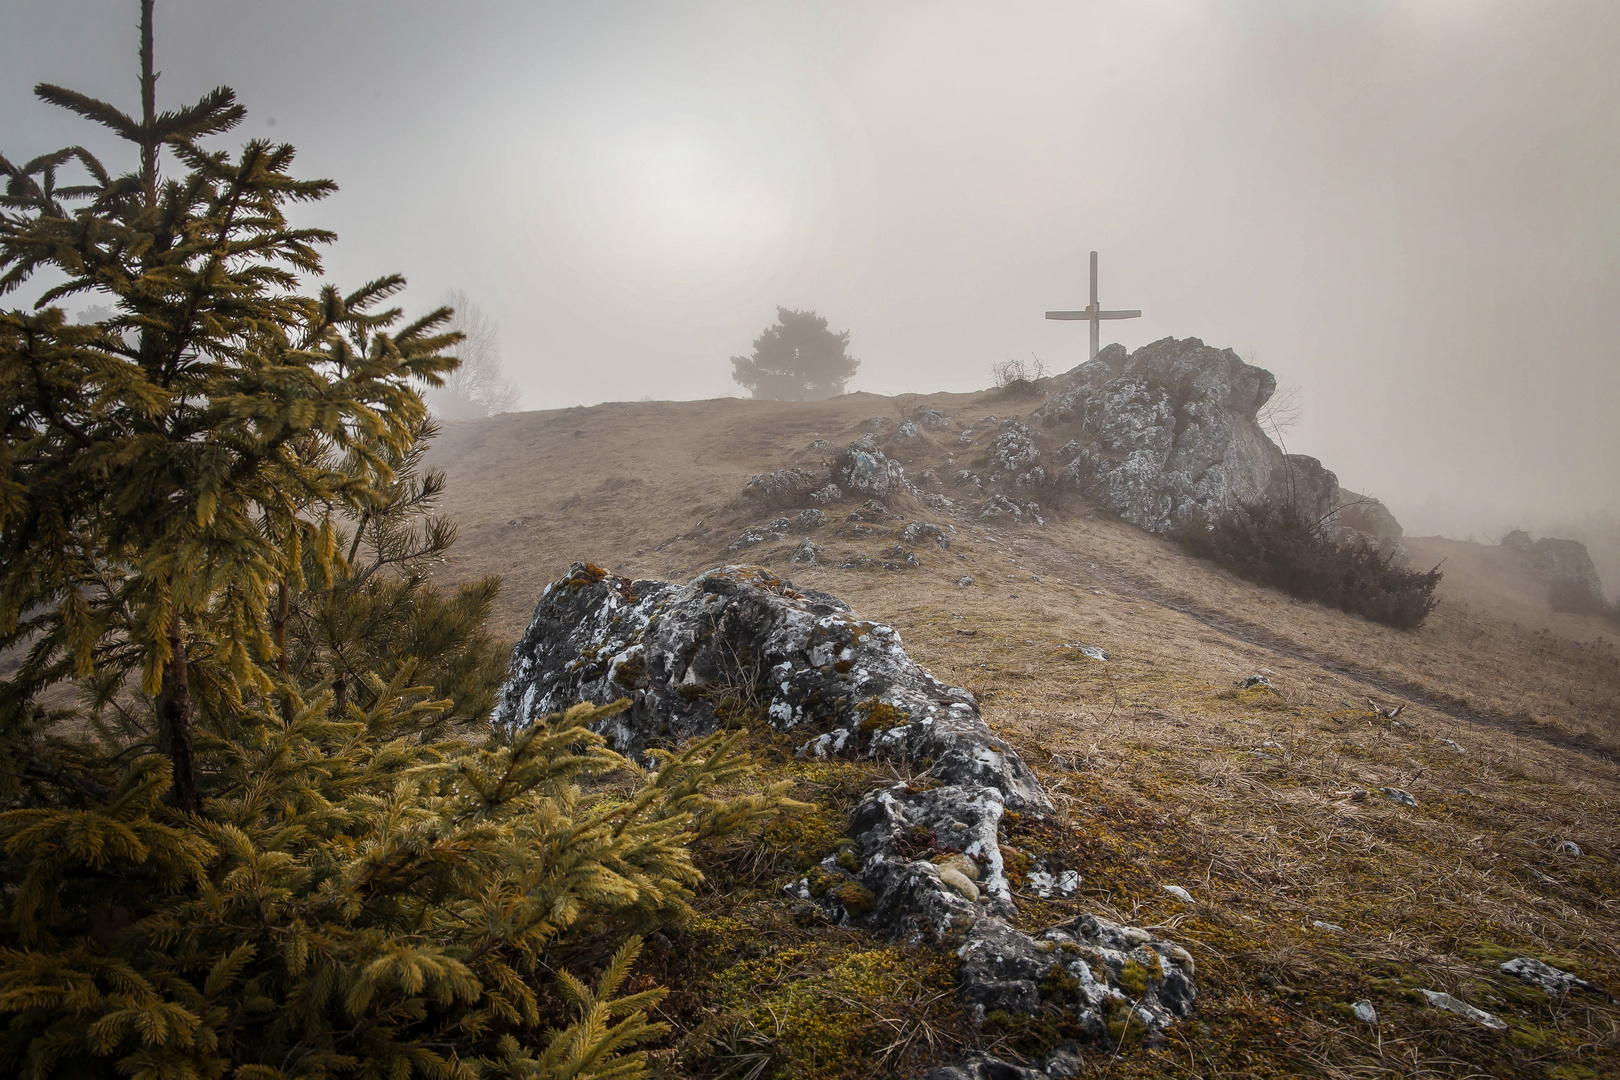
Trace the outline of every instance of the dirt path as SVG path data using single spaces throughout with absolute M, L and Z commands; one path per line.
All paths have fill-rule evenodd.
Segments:
M 1092 563 L 1039 537 L 1022 536 L 1026 557 L 1040 560 L 1057 575 L 1085 576 L 1106 584 L 1117 591 L 1181 614 L 1231 639 L 1351 679 L 1375 693 L 1404 700 L 1462 722 L 1493 728 L 1614 764 L 1614 752 L 1582 736 L 1535 724 L 1524 716 L 1515 717 L 1478 709 L 1410 681 L 1328 656 L 1201 605 L 1190 598 L 1106 564 Z

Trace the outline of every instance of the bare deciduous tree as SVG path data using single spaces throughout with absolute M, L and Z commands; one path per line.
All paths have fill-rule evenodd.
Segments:
M 444 302 L 456 312 L 447 328 L 461 333 L 465 338 L 453 349 L 461 362 L 459 368 L 446 377 L 444 387 L 428 389 L 424 396 L 434 414 L 444 420 L 478 419 L 513 410 L 519 402 L 520 390 L 504 372 L 500 356 L 499 325 L 462 291 L 456 290 L 447 295 Z
M 1260 426 L 1282 446 L 1285 434 L 1300 421 L 1303 409 L 1300 399 L 1300 386 L 1291 383 L 1279 385 L 1271 397 L 1260 409 L 1257 416 Z
M 993 364 L 991 369 L 995 388 L 1005 390 L 1008 386 L 1031 384 L 1047 377 L 1049 372 L 1043 360 L 1032 353 L 1030 359 L 1011 357 Z

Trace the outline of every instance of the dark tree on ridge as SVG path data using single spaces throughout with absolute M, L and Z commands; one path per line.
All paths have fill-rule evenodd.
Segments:
M 778 321 L 754 340 L 752 356 L 733 356 L 734 380 L 751 391 L 755 398 L 783 400 L 819 400 L 843 394 L 846 385 L 859 368 L 861 361 L 848 355 L 849 331 L 836 333 L 829 330 L 827 319 L 811 311 L 799 311 L 778 307 Z

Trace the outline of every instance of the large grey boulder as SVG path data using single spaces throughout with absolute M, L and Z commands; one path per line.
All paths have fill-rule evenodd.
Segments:
M 1340 524 L 1382 542 L 1398 543 L 1403 535 L 1403 528 L 1384 504 L 1378 499 L 1349 492 L 1341 492 L 1337 517 Z
M 644 759 L 654 741 L 667 745 L 717 730 L 716 708 L 746 700 L 756 705 L 757 722 L 795 735 L 801 757 L 856 756 L 894 759 L 909 767 L 914 778 L 867 792 L 851 814 L 846 841 L 807 876 L 784 886 L 787 898 L 840 925 L 862 927 L 917 944 L 961 947 L 964 1000 L 978 1012 L 1037 1012 L 1054 1005 L 1073 1012 L 1077 1023 L 1107 1045 L 1129 1032 L 1153 1041 L 1167 1024 L 1190 1014 L 1194 995 L 1191 956 L 1145 931 L 1086 917 L 1033 936 L 1012 925 L 1018 911 L 1003 862 L 999 834 L 1008 810 L 1039 818 L 1052 813 L 1050 798 L 1014 748 L 988 730 L 971 692 L 939 682 L 910 658 L 894 628 L 862 618 L 836 597 L 795 586 L 759 566 L 723 566 L 686 583 L 618 578 L 590 564 L 576 564 L 568 576 L 547 586 L 514 653 L 493 723 L 518 729 L 583 700 L 603 703 L 627 697 L 632 704 L 598 729 L 618 751 Z
M 767 473 L 752 475 L 742 491 L 744 498 L 755 500 L 769 507 L 799 505 L 808 499 L 810 493 L 826 483 L 826 475 L 799 468 L 786 468 Z
M 1524 530 L 1513 530 L 1502 539 L 1501 544 L 1518 554 L 1521 563 L 1547 583 L 1549 590 L 1549 605 L 1553 610 L 1578 614 L 1604 614 L 1610 610 L 1598 573 L 1586 547 L 1578 541 L 1546 537 L 1534 540 Z
M 1322 516 L 1332 515 L 1338 491 L 1337 478 L 1313 458 L 1286 455 L 1266 436 L 1256 416 L 1277 388 L 1272 373 L 1244 362 L 1233 350 L 1209 347 L 1197 338 L 1166 338 L 1127 354 L 1122 345 L 1109 345 L 1094 359 L 1055 379 L 1048 400 L 1030 417 L 1040 425 L 1074 433 L 1059 455 L 1064 467 L 1059 477 L 1086 497 L 1149 531 L 1164 532 L 1194 515 L 1217 517 L 1243 502 L 1285 497 Z
M 844 490 L 882 499 L 891 493 L 903 490 L 906 485 L 903 469 L 898 462 L 890 460 L 869 437 L 849 444 L 832 463 L 833 478 Z
M 795 587 L 759 566 L 729 566 L 710 571 L 687 583 L 616 578 L 589 564 L 577 564 L 568 577 L 548 585 L 514 654 L 493 720 L 499 727 L 519 727 L 582 700 L 604 703 L 628 697 L 632 707 L 607 721 L 604 733 L 617 751 L 640 756 L 653 738 L 684 739 L 716 731 L 720 721 L 714 709 L 726 699 L 758 698 L 772 728 L 803 734 L 802 753 L 813 756 L 875 756 L 932 763 L 926 774 L 937 781 L 995 787 L 1006 807 L 1045 811 L 1051 807 L 1035 776 L 1010 747 L 988 730 L 969 691 L 943 684 L 910 659 L 893 627 L 860 618 L 836 597 Z

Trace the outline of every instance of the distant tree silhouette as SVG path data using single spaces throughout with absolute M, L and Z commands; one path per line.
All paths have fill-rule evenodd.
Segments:
M 505 374 L 500 354 L 499 327 L 464 291 L 453 291 L 446 298 L 445 305 L 455 311 L 445 328 L 462 336 L 454 351 L 461 364 L 443 378 L 443 386 L 426 388 L 424 398 L 435 417 L 450 421 L 482 418 L 514 410 L 520 401 L 519 389 Z
M 778 321 L 754 340 L 752 356 L 733 356 L 734 380 L 751 391 L 755 398 L 783 400 L 820 400 L 844 393 L 846 384 L 855 374 L 861 361 L 848 355 L 849 332 L 835 333 L 829 330 L 827 319 L 811 311 L 799 311 L 778 307 Z

